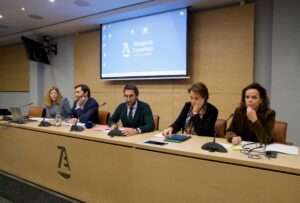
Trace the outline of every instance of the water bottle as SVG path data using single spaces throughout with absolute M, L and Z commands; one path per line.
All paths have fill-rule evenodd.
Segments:
M 62 124 L 62 119 L 61 114 L 62 113 L 58 112 L 57 111 L 55 119 L 56 123 L 56 126 L 61 126 Z

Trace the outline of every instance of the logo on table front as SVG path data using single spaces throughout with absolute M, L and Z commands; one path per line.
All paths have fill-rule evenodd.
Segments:
M 58 150 L 60 150 L 60 155 L 58 163 L 58 173 L 61 177 L 65 179 L 69 179 L 71 176 L 70 164 L 69 164 L 66 148 L 63 146 L 57 146 Z

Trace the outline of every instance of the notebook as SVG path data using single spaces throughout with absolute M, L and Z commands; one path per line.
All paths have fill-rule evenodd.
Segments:
M 180 135 L 174 134 L 170 137 L 163 140 L 169 142 L 174 142 L 179 143 L 187 140 L 191 138 L 191 136 L 185 135 Z

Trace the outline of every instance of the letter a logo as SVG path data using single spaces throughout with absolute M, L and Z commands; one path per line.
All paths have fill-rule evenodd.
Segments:
M 57 146 L 57 147 L 60 151 L 60 156 L 58 164 L 58 174 L 65 179 L 69 179 L 71 176 L 70 171 L 71 173 L 69 161 L 68 160 L 66 148 L 63 146 Z
M 126 58 L 130 56 L 130 51 L 129 46 L 127 42 L 123 43 L 123 57 Z

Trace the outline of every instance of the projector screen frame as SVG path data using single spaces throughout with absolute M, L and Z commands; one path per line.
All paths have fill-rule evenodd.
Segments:
M 161 12 L 153 13 L 148 15 L 144 15 L 131 18 L 124 19 L 116 21 L 109 22 L 101 24 L 100 25 L 100 78 L 101 80 L 110 81 L 114 81 L 135 80 L 161 80 L 166 79 L 170 80 L 177 79 L 191 79 L 190 75 L 189 60 L 188 56 L 189 44 L 188 30 L 189 28 L 189 17 L 190 13 L 188 7 L 182 7 L 184 8 L 179 8 L 165 11 Z M 106 25 L 112 23 L 116 23 L 124 21 L 129 21 L 133 19 L 136 19 L 151 16 L 157 15 L 174 11 L 178 10 L 182 10 L 180 9 L 186 9 L 186 17 L 185 38 L 186 48 L 185 53 L 186 51 L 185 65 L 186 71 L 185 69 L 185 74 L 179 75 L 154 75 L 142 76 L 138 76 L 110 77 L 103 77 L 102 70 L 102 29 L 103 25 Z

